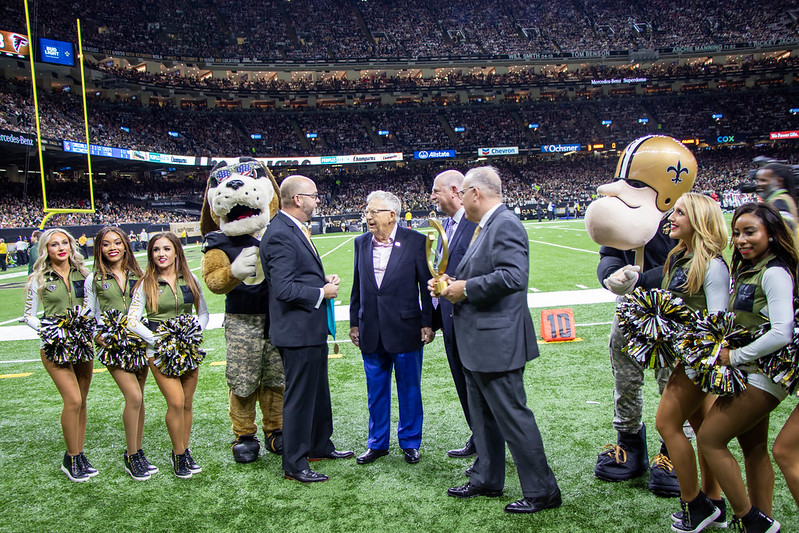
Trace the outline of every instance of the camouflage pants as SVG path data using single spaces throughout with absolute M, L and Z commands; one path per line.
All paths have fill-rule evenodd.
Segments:
M 225 314 L 226 360 L 226 379 L 230 390 L 229 399 L 229 415 L 231 419 L 234 434 L 238 436 L 253 434 L 257 431 L 255 406 L 256 402 L 260 404 L 263 417 L 263 429 L 267 432 L 282 428 L 282 409 L 285 380 L 282 362 L 278 351 L 264 336 L 265 315 Z
M 611 367 L 614 379 L 614 414 L 613 425 L 615 430 L 628 433 L 635 433 L 640 429 L 642 421 L 644 370 L 634 359 L 627 354 L 622 352 L 622 348 L 628 344 L 628 340 L 619 328 L 617 315 L 615 316 L 611 327 L 609 348 Z M 672 370 L 666 368 L 654 370 L 660 394 L 662 394 Z

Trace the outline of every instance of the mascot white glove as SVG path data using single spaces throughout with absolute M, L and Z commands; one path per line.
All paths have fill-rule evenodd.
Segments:
M 623 295 L 632 292 L 639 277 L 640 267 L 636 265 L 626 265 L 607 277 L 603 282 L 604 286 L 613 293 L 619 295 Z
M 249 277 L 256 275 L 257 262 L 260 261 L 259 249 L 256 245 L 243 249 L 236 259 L 230 264 L 231 272 L 234 277 L 242 281 Z

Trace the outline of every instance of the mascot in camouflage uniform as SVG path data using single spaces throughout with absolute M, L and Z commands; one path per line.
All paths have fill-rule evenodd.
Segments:
M 668 217 L 678 197 L 692 188 L 697 172 L 697 163 L 693 154 L 679 141 L 668 136 L 651 135 L 634 140 L 620 155 L 613 182 L 599 187 L 596 191 L 603 197 L 590 204 L 585 213 L 585 223 L 589 236 L 600 246 L 600 260 L 597 270 L 598 279 L 607 289 L 618 295 L 617 304 L 622 301 L 622 295 L 632 292 L 637 287 L 660 288 L 664 263 L 669 252 L 677 243 L 668 237 Z M 611 366 L 615 384 L 613 425 L 617 432 L 617 443 L 604 446 L 595 466 L 595 477 L 607 481 L 624 481 L 644 475 L 649 467 L 645 427 L 642 421 L 644 370 L 632 357 L 622 350 L 629 342 L 619 327 L 618 317 L 614 317 L 609 343 Z M 660 453 L 651 460 L 649 490 L 658 496 L 675 497 L 680 495 L 679 486 L 665 446 L 661 445 Z M 658 368 L 655 373 L 661 395 L 668 379 L 670 368 Z
M 279 209 L 279 188 L 269 169 L 255 159 L 242 157 L 236 162 L 218 162 L 210 172 L 201 217 L 201 230 L 204 235 L 202 273 L 205 284 L 214 294 L 225 294 L 226 377 L 229 388 L 229 414 L 235 439 L 232 450 L 235 461 L 245 464 L 254 461 L 259 457 L 260 446 L 257 434 L 255 402 L 260 404 L 265 443 L 268 450 L 277 454 L 282 453 L 282 412 L 285 381 L 282 363 L 279 354 L 266 337 L 268 330 L 267 286 L 259 257 L 259 241 L 271 218 Z

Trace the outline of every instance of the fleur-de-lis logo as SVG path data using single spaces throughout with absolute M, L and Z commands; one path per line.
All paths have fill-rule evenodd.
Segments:
M 671 178 L 671 181 L 676 184 L 678 184 L 682 182 L 681 174 L 684 172 L 685 174 L 689 174 L 689 169 L 686 167 L 682 167 L 680 159 L 678 161 L 677 166 L 672 165 L 667 168 L 667 172 L 675 172 L 675 176 Z

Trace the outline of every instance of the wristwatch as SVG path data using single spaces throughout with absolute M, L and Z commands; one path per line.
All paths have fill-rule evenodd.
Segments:
M 466 288 L 466 284 L 464 284 L 463 293 L 464 298 L 467 299 L 468 299 L 467 289 Z

